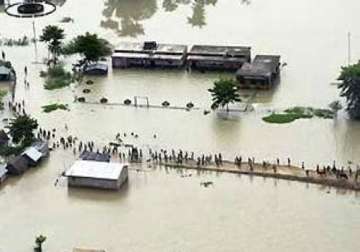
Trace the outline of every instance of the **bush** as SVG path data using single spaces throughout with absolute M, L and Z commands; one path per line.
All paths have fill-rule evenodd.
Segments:
M 47 72 L 44 72 L 39 75 L 41 76 L 45 76 L 46 78 L 44 88 L 50 90 L 62 88 L 67 86 L 71 84 L 73 80 L 73 77 L 71 73 L 66 71 L 61 65 L 56 65 L 56 66 L 49 68 Z
M 296 119 L 300 119 L 295 115 L 297 114 L 291 114 L 285 113 L 280 114 L 274 113 L 268 116 L 262 118 L 265 122 L 272 123 L 276 123 L 280 124 L 289 123 L 295 121 Z
M 51 104 L 42 106 L 43 112 L 48 113 L 49 113 L 58 109 L 63 110 L 69 110 L 68 107 L 68 105 L 53 103 L 55 104 Z
M 0 156 L 9 157 L 7 156 L 16 155 L 14 156 L 19 155 L 24 149 L 26 147 L 21 145 L 17 146 L 9 146 L 3 145 L 5 146 L 0 146 Z

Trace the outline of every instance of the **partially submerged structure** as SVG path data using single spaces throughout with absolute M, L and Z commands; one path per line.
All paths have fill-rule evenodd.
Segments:
M 238 81 L 241 88 L 269 89 L 274 85 L 274 82 L 280 73 L 280 56 L 276 55 L 257 55 L 254 59 L 252 63 L 247 63 L 242 66 L 236 73 L 236 77 Z
M 89 75 L 107 75 L 108 73 L 108 64 L 103 62 L 98 62 L 91 64 L 84 67 L 83 72 L 84 74 Z
M 108 154 L 104 153 L 100 153 L 87 151 L 83 151 L 80 155 L 80 159 L 83 160 L 95 161 L 104 162 L 110 162 L 111 156 Z
M 154 41 L 148 41 L 150 42 L 138 43 L 121 43 L 114 52 L 112 56 L 112 66 L 115 68 L 140 67 L 183 67 L 186 61 L 187 47 L 186 45 L 166 44 L 158 43 Z
M 193 69 L 206 70 L 218 70 L 235 71 L 240 68 L 243 64 L 251 61 L 251 47 L 237 46 L 224 46 L 202 45 L 194 45 L 188 54 L 187 59 L 188 66 Z
M 22 154 L 28 161 L 29 166 L 36 166 L 40 161 L 42 157 L 42 153 L 37 150 L 36 148 L 32 147 L 28 147 Z
M 84 160 L 79 160 L 74 163 L 65 173 L 68 178 L 68 186 L 79 187 L 87 187 L 103 189 L 107 189 L 116 190 L 120 188 L 124 182 L 126 182 L 128 178 L 128 165 L 124 164 L 109 162 L 103 162 Z
M 40 140 L 35 141 L 30 147 L 26 148 L 21 154 L 10 159 L 11 160 L 7 163 L 6 170 L 7 168 L 9 174 L 14 175 L 20 175 L 30 168 L 30 167 L 35 166 L 44 158 L 46 158 L 49 154 L 48 142 Z
M 14 175 L 20 175 L 24 173 L 25 171 L 29 169 L 30 165 L 28 160 L 25 156 L 21 155 L 20 155 L 13 157 L 7 164 L 6 169 L 7 169 L 9 174 Z

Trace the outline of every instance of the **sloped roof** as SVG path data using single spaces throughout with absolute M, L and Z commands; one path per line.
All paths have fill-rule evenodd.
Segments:
M 25 155 L 32 160 L 32 161 L 37 162 L 41 159 L 42 155 L 42 153 L 38 151 L 35 147 L 30 147 L 26 149 L 23 153 L 23 155 Z
M 6 165 L 0 165 L 0 178 L 4 176 L 7 172 Z

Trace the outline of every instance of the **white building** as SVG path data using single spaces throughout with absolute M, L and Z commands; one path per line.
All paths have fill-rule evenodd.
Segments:
M 79 160 L 74 163 L 71 168 L 66 171 L 64 175 L 68 177 L 68 186 L 85 187 L 89 187 L 105 189 L 111 189 L 115 190 L 120 188 L 123 183 L 128 179 L 128 165 L 124 164 L 109 162 L 103 162 L 84 160 Z

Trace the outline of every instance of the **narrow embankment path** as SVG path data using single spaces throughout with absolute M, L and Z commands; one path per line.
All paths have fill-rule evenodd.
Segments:
M 211 171 L 251 175 L 265 177 L 269 177 L 281 179 L 317 184 L 352 190 L 360 191 L 360 176 L 357 181 L 355 173 L 344 172 L 348 178 L 339 178 L 334 174 L 330 172 L 323 174 L 319 174 L 314 170 L 306 170 L 295 166 L 277 165 L 269 164 L 265 166 L 263 164 L 255 163 L 251 166 L 247 163 L 241 163 L 241 165 L 235 165 L 234 162 L 228 161 L 223 161 L 222 165 L 209 164 L 203 165 L 197 165 L 196 161 L 189 160 L 180 164 L 172 161 L 164 162 L 157 162 L 157 164 L 169 167 L 176 168 Z

